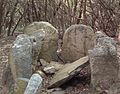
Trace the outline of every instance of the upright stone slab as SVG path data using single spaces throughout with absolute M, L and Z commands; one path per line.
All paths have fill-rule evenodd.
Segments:
M 24 87 L 27 82 L 20 79 L 29 79 L 32 73 L 32 65 L 31 67 L 32 61 L 32 44 L 30 40 L 28 35 L 21 34 L 23 35 L 19 35 L 14 42 L 10 52 L 9 61 L 10 65 L 14 80 L 15 80 L 15 83 L 17 88 L 16 92 L 21 91 L 23 91 L 23 86 L 24 84 Z M 19 94 L 23 94 L 21 93 L 19 92 Z
M 96 42 L 97 42 L 94 48 L 94 49 L 89 51 L 90 64 L 91 70 L 91 82 L 93 91 L 92 94 L 109 94 L 108 92 L 111 86 L 115 84 L 115 83 L 118 79 L 118 75 L 119 65 L 117 59 L 116 42 L 111 38 L 107 36 L 100 31 L 99 30 L 96 34 Z
M 92 28 L 88 26 L 80 24 L 78 25 L 73 25 L 68 28 L 65 32 L 63 38 L 62 54 L 62 58 L 66 61 L 68 61 L 72 62 L 78 59 L 87 55 L 89 49 L 90 49 L 94 47 L 95 40 L 94 42 L 95 35 Z
M 38 89 L 41 89 L 43 81 L 43 79 L 41 75 L 36 73 L 32 75 L 25 90 L 24 94 L 37 94 Z
M 48 22 L 44 22 L 40 21 L 42 22 L 34 22 L 26 27 L 24 30 L 24 34 L 25 33 L 29 35 L 31 35 L 35 32 L 41 32 L 43 30 L 45 33 L 45 38 L 43 39 L 43 43 L 41 48 L 40 55 L 39 54 L 40 58 L 41 58 L 49 62 L 52 60 L 56 60 L 57 58 L 56 54 L 57 48 L 58 35 L 58 31 L 49 23 Z
M 41 48 L 43 44 L 43 41 L 45 37 L 45 32 L 42 30 L 38 30 L 35 32 L 30 36 L 29 37 L 30 40 L 32 44 L 32 57 L 33 63 L 32 61 L 33 65 L 36 65 L 39 58 L 39 53 L 40 55 Z

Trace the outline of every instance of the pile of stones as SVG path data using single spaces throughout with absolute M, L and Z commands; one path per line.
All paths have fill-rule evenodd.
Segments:
M 49 23 L 47 22 L 33 22 L 33 23 L 24 28 L 24 34 L 19 35 L 14 42 L 10 52 L 9 58 L 9 62 L 13 77 L 15 82 L 15 86 L 16 88 L 15 90 L 16 94 L 42 94 L 40 90 L 40 86 L 38 89 L 39 84 L 40 85 L 45 81 L 43 80 L 38 80 L 45 77 L 49 74 L 53 76 L 51 80 L 49 82 L 48 88 L 57 88 L 76 75 L 80 70 L 86 66 L 90 65 L 91 73 L 92 94 L 101 94 L 105 91 L 105 94 L 119 94 L 117 93 L 120 90 L 114 89 L 118 80 L 118 76 L 119 66 L 117 56 L 116 41 L 112 38 L 111 38 L 106 35 L 101 31 L 99 31 L 95 33 L 91 27 L 82 24 L 70 26 L 65 32 L 63 36 L 63 44 L 61 48 L 61 53 L 60 57 L 66 62 L 71 62 L 69 63 L 61 64 L 57 62 L 58 58 L 57 53 L 59 36 L 58 35 L 58 30 Z M 59 90 L 63 93 L 57 93 L 60 94 L 64 94 L 63 90 Z M 47 92 L 43 94 L 52 94 L 54 93 L 50 93 Z M 38 87 L 36 84 L 36 81 L 38 81 Z M 35 75 L 39 73 L 39 76 Z M 27 93 L 30 91 L 32 93 Z

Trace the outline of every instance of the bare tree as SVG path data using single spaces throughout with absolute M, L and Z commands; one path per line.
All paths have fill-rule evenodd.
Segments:
M 63 31 L 71 25 L 74 24 L 83 24 L 90 25 L 94 30 L 95 31 L 100 30 L 104 31 L 107 35 L 111 36 L 115 36 L 115 34 L 117 31 L 118 26 L 120 21 L 120 1 L 118 0 L 0 0 L 0 34 L 2 30 L 2 28 L 7 31 L 7 35 L 13 35 L 14 33 L 21 24 L 24 26 L 25 26 L 35 21 L 47 21 L 54 25 L 56 28 Z

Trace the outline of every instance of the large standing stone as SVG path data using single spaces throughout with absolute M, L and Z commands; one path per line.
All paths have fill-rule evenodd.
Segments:
M 44 31 L 45 35 L 45 38 L 44 38 L 40 53 L 40 58 L 41 58 L 49 62 L 52 60 L 56 60 L 57 58 L 56 54 L 57 46 L 58 36 L 58 32 L 50 23 L 46 22 L 33 22 L 33 23 L 29 25 L 24 29 L 24 33 L 29 34 L 27 35 L 31 35 L 35 32 L 39 32 Z
M 118 79 L 118 75 L 119 65 L 117 59 L 116 42 L 111 38 L 107 36 L 100 31 L 99 30 L 96 34 L 97 38 L 96 40 L 97 44 L 95 45 L 94 49 L 89 51 L 90 64 L 91 68 L 91 82 L 93 90 L 92 94 L 103 94 L 104 91 L 104 94 L 111 94 L 107 92 L 113 84 L 114 86 L 114 84 Z
M 25 35 L 21 34 L 23 35 L 19 35 L 14 42 L 13 45 L 11 49 L 10 55 L 10 59 L 11 69 L 13 69 L 13 71 L 12 71 L 14 75 L 17 75 L 17 77 L 21 77 L 28 78 L 31 76 L 32 72 L 31 66 L 32 62 L 32 44 L 29 38 L 29 36 Z
M 10 65 L 14 80 L 15 80 L 15 85 L 16 83 L 17 91 L 15 92 L 22 91 L 23 85 L 23 83 L 25 87 L 26 81 L 19 80 L 22 79 L 29 79 L 32 73 L 32 65 L 31 67 L 32 61 L 32 44 L 30 40 L 28 35 L 21 34 L 23 35 L 19 35 L 14 42 L 10 52 L 9 61 Z M 18 93 L 21 94 L 23 93 Z
M 87 55 L 89 49 L 93 48 L 95 41 L 94 43 L 94 38 L 95 36 L 92 28 L 88 26 L 80 24 L 81 25 L 73 25 L 71 26 L 66 30 L 64 35 L 63 38 L 62 54 L 62 58 L 66 61 L 68 61 L 72 62 L 82 57 Z

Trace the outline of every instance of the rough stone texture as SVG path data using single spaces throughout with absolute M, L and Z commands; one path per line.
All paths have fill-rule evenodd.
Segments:
M 114 84 L 110 87 L 108 94 L 120 94 L 120 82 L 118 82 Z
M 70 64 L 66 64 L 55 74 L 50 82 L 49 88 L 54 88 L 58 87 L 67 81 L 71 79 L 74 75 L 78 73 L 81 69 L 89 64 L 88 61 L 88 56 L 81 58 L 78 60 Z
M 43 43 L 41 48 L 40 55 L 39 54 L 40 58 L 41 58 L 47 61 L 48 62 L 50 62 L 52 60 L 56 60 L 57 58 L 56 54 L 57 48 L 58 34 L 58 32 L 50 23 L 46 22 L 33 22 L 33 23 L 29 25 L 24 29 L 24 33 L 25 33 L 29 35 L 33 34 L 35 32 L 39 32 L 44 31 L 45 35 L 45 38 L 43 39 Z
M 117 37 L 119 42 L 120 42 L 120 25 L 119 23 L 118 28 L 116 34 Z
M 50 64 L 51 63 L 46 62 L 44 59 L 40 59 L 40 62 L 43 68 Z
M 92 28 L 88 26 L 80 24 L 81 25 L 73 25 L 71 26 L 66 30 L 64 35 L 63 38 L 62 54 L 62 58 L 66 61 L 68 61 L 72 62 L 78 59 L 87 55 L 89 49 L 93 48 L 95 41 L 94 42 L 95 35 Z
M 30 40 L 28 35 L 22 34 L 23 35 L 19 35 L 14 42 L 10 52 L 9 61 L 9 62 L 13 76 L 13 77 L 15 81 L 16 86 L 18 89 L 19 91 L 19 84 L 20 86 L 18 79 L 21 78 L 27 78 L 29 79 L 32 73 L 32 65 L 31 67 L 32 61 L 32 44 Z
M 54 66 L 49 66 L 51 65 L 44 67 L 43 71 L 47 74 L 54 74 L 55 72 L 56 71 Z
M 63 90 L 60 88 L 54 88 L 52 89 L 47 89 L 46 91 L 42 91 L 41 93 L 38 94 L 69 94 L 67 93 Z
M 49 63 L 44 60 L 45 59 L 40 59 L 40 62 L 42 66 L 42 69 L 46 68 L 44 67 L 54 66 L 55 70 L 55 72 L 61 69 L 64 65 L 65 64 L 61 64 L 58 62 L 52 61 Z
M 38 89 L 40 89 L 42 85 L 43 79 L 39 74 L 36 73 L 32 75 L 29 81 L 25 91 L 24 94 L 38 94 L 38 91 L 37 93 Z
M 22 78 L 20 77 L 25 78 L 29 78 L 31 76 L 32 72 L 31 66 L 32 62 L 32 44 L 29 38 L 29 36 L 22 34 L 23 35 L 19 35 L 14 42 L 12 47 L 11 50 L 9 60 L 10 60 L 9 63 L 10 63 L 13 75 L 15 78 L 20 78 L 18 77 Z M 14 76 L 16 75 L 17 77 Z
M 52 66 L 54 66 L 56 71 L 60 70 L 64 65 L 65 64 L 60 64 L 59 62 L 51 61 L 50 64 Z
M 61 90 L 57 90 L 55 91 L 54 91 L 50 94 L 65 94 L 65 91 Z
M 92 94 L 111 94 L 109 93 L 108 92 L 110 88 L 118 79 L 118 75 L 119 65 L 117 59 L 116 42 L 111 38 L 107 36 L 100 31 L 99 30 L 96 34 L 97 38 L 96 36 L 96 44 L 94 48 L 94 49 L 89 51 L 90 64 L 91 70 L 91 82 L 93 90 Z
M 29 79 L 24 78 L 20 78 L 18 79 L 17 80 L 17 85 L 14 91 L 15 93 L 16 94 L 23 94 L 26 87 L 28 83 Z
M 32 44 L 32 54 L 33 62 L 32 62 L 35 66 L 37 64 L 37 60 L 39 60 L 39 56 L 41 48 L 43 44 L 43 41 L 45 37 L 45 34 L 43 30 L 37 30 L 36 32 L 32 33 L 30 37 L 29 37 Z

